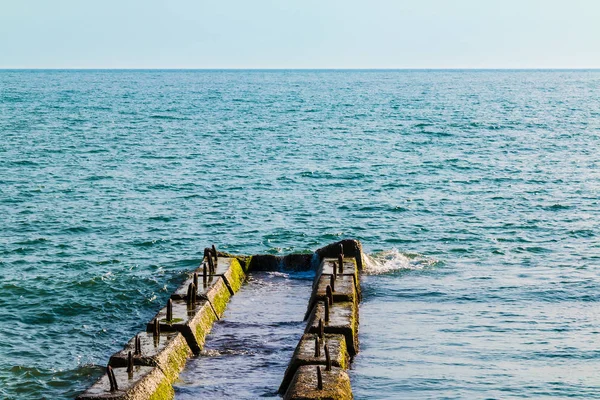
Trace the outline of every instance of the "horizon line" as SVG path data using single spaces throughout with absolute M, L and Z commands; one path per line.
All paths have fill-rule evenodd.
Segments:
M 66 67 L 59 68 L 53 67 L 0 67 L 0 71 L 103 71 L 198 71 L 466 71 L 470 70 L 475 71 L 579 71 L 600 70 L 600 67 L 425 67 L 405 68 L 401 67 L 397 68 L 334 68 L 321 68 L 317 67 L 311 68 L 272 68 L 268 67 L 264 68 L 203 68 L 169 67 L 164 68 L 158 67 Z

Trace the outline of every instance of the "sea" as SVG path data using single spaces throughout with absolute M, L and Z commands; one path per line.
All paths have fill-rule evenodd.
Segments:
M 600 70 L 1 70 L 0 83 L 0 399 L 73 399 L 102 375 L 109 357 L 141 330 L 190 271 L 199 266 L 204 248 L 214 243 L 220 251 L 242 254 L 306 253 L 346 237 L 360 240 L 367 254 L 360 311 L 360 350 L 349 371 L 355 399 L 431 399 L 600 398 Z M 190 360 L 175 386 L 176 398 L 278 398 L 277 388 L 304 327 L 303 319 L 313 277 L 310 272 L 273 271 L 250 274 L 249 281 L 231 301 L 224 318 L 215 325 L 202 354 Z

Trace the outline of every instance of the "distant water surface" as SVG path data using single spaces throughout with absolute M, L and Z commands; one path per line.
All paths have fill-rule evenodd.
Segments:
M 598 396 L 600 301 L 600 165 L 600 71 L 0 71 L 0 354 L 0 399 L 73 398 L 99 376 L 110 355 L 143 327 L 187 273 L 199 263 L 204 246 L 213 243 L 228 252 L 281 254 L 311 250 L 348 236 L 361 240 L 371 256 L 361 306 L 361 350 L 350 371 L 356 398 L 590 398 Z M 180 392 L 182 397 L 195 371 L 189 369 Z

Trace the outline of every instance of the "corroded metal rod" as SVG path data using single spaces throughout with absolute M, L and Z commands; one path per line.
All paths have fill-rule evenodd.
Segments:
M 166 316 L 166 320 L 167 322 L 171 322 L 173 318 L 172 313 L 173 315 L 173 309 L 172 311 L 173 304 L 172 299 L 169 299 L 167 305 Z
M 339 272 L 339 273 L 343 273 L 343 260 L 344 256 L 345 255 L 341 254 L 338 256 Z
M 131 374 L 133 373 L 133 355 L 131 351 L 129 351 L 128 354 L 128 360 L 126 373 Z
M 160 326 L 159 319 L 157 318 L 154 319 L 154 323 L 153 336 L 155 337 L 159 337 L 160 333 Z
M 325 305 L 324 310 L 324 318 L 325 322 L 329 322 L 330 318 L 329 301 L 328 299 L 325 299 L 324 304 Z
M 323 384 L 321 368 L 320 366 L 317 366 L 317 389 L 319 390 L 323 390 Z
M 139 335 L 140 334 L 136 335 L 134 343 L 134 354 L 137 355 L 141 355 L 141 339 Z
M 327 344 L 325 344 L 324 348 L 326 360 L 326 371 L 331 371 L 331 360 L 330 355 L 329 348 Z
M 319 319 L 318 330 L 318 336 L 321 340 L 323 338 L 324 334 L 324 328 L 323 319 Z
M 334 279 L 337 279 L 337 266 L 336 262 L 334 262 L 332 263 L 333 275 Z
M 198 273 L 196 272 L 194 272 L 193 277 L 193 283 L 196 288 L 200 287 L 198 285 Z
M 318 336 L 316 337 L 315 338 L 315 358 L 320 357 L 320 340 Z
M 331 288 L 332 292 L 335 292 L 335 279 L 334 275 L 331 275 L 330 277 L 330 281 L 329 285 Z
M 193 282 L 188 285 L 188 288 L 186 296 L 186 301 L 188 305 L 188 306 L 193 304 L 194 303 L 193 298 L 194 286 Z
M 111 365 L 107 366 L 106 371 L 108 376 L 110 387 L 110 391 L 113 392 L 118 390 L 118 387 L 117 382 L 115 377 L 114 372 L 111 366 L 109 366 Z
M 215 246 L 214 243 L 212 246 L 212 250 L 214 258 L 215 261 L 219 260 L 218 259 L 217 251 Z
M 333 305 L 333 290 L 331 286 L 329 285 L 327 285 L 326 290 L 326 295 L 328 302 L 330 306 Z
M 208 262 L 210 274 L 214 274 L 215 270 L 214 269 L 214 263 L 212 257 L 209 257 L 208 260 Z

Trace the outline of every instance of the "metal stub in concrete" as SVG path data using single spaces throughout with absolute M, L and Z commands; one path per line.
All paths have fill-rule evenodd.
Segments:
M 132 373 L 128 373 L 126 368 L 113 368 L 114 377 L 117 383 L 118 389 L 111 391 L 111 387 L 108 375 L 104 374 L 98 381 L 82 394 L 77 397 L 77 400 L 95 400 L 99 399 L 122 400 L 146 400 L 151 398 L 162 399 L 172 398 L 174 395 L 174 391 L 168 379 L 159 368 L 144 366 L 134 366 Z
M 351 239 L 347 239 L 331 244 L 317 250 L 316 251 L 317 256 L 321 259 L 326 258 L 337 258 L 341 251 L 344 255 L 344 257 L 351 257 L 355 259 L 359 270 L 362 270 L 365 263 L 364 256 L 361 243 L 359 241 Z
M 321 368 L 322 389 L 319 388 L 318 375 L 317 369 L 320 366 L 310 365 L 306 365 L 298 368 L 284 396 L 284 400 L 348 400 L 353 399 L 349 376 L 343 369 L 336 367 L 332 367 L 330 371 L 326 371 L 325 368 Z
M 203 283 L 198 283 L 198 298 L 206 297 L 210 298 L 210 292 L 212 287 L 218 283 L 219 278 L 223 279 L 225 285 L 231 295 L 238 291 L 242 285 L 245 279 L 245 273 L 239 261 L 234 258 L 219 257 L 215 266 L 215 273 L 208 273 L 206 281 L 206 285 Z M 186 280 L 181 284 L 171 296 L 172 299 L 177 300 L 186 299 L 188 290 L 189 284 L 194 282 L 193 274 L 190 274 Z M 199 280 L 203 281 L 204 271 L 204 263 L 196 271 Z
M 160 332 L 180 332 L 185 339 L 188 345 L 194 354 L 199 354 L 202 349 L 206 336 L 210 331 L 214 322 L 218 319 L 210 302 L 206 300 L 200 300 L 192 307 L 188 306 L 185 300 L 176 300 L 172 302 L 172 320 L 167 322 L 167 308 L 162 308 L 147 326 L 147 331 L 151 333 L 154 329 L 154 320 L 157 319 L 160 325 Z
M 200 286 L 196 301 L 207 300 L 213 308 L 216 314 L 219 318 L 221 317 L 231 296 L 231 290 L 226 286 L 225 279 L 221 276 L 211 276 L 207 287 Z M 187 302 L 188 292 L 190 284 L 193 284 L 193 278 L 192 278 L 179 287 L 176 292 L 171 295 L 171 299 L 176 300 L 183 300 Z M 188 282 L 188 286 L 184 285 Z
M 334 303 L 343 302 L 358 302 L 353 275 L 338 275 L 334 282 L 332 294 Z M 318 301 L 323 301 L 326 297 L 327 285 L 331 286 L 331 282 L 333 278 L 333 275 L 322 274 L 318 280 L 316 287 L 314 289 L 310 299 L 306 314 L 304 319 L 306 320 Z
M 349 355 L 347 350 L 345 336 L 338 334 L 325 334 L 323 339 L 319 340 L 317 334 L 304 334 L 296 348 L 286 371 L 281 385 L 279 389 L 279 393 L 285 393 L 294 375 L 299 367 L 306 365 L 319 365 L 326 366 L 326 355 L 324 349 L 326 344 L 328 347 L 332 366 L 347 369 L 349 366 Z M 320 350 L 317 357 L 315 350 L 315 344 L 317 340 L 319 341 Z
M 320 277 L 323 275 L 336 275 L 336 282 L 340 276 L 353 276 L 357 299 L 360 301 L 361 296 L 359 276 L 358 272 L 359 269 L 354 258 L 344 258 L 343 274 L 339 272 L 339 263 L 337 258 L 324 258 L 317 269 L 316 276 Z M 312 288 L 320 281 L 316 280 Z
M 358 351 L 358 307 L 356 303 L 348 302 L 334 303 L 329 310 L 329 321 L 325 321 L 325 311 L 323 302 L 318 302 L 312 311 L 309 317 L 307 327 L 304 333 L 318 333 L 319 325 L 319 320 L 323 320 L 325 334 L 343 334 L 346 340 L 346 344 L 349 354 L 353 357 Z
M 152 332 L 141 332 L 127 343 L 124 349 L 114 354 L 109 361 L 109 365 L 115 368 L 127 366 L 127 361 L 128 353 L 132 352 L 134 365 L 145 366 L 156 366 L 160 368 L 167 377 L 171 383 L 176 379 L 179 373 L 184 367 L 187 359 L 192 353 L 185 339 L 181 333 L 177 332 L 164 333 L 155 338 Z M 135 353 L 135 339 L 139 338 L 140 354 Z

